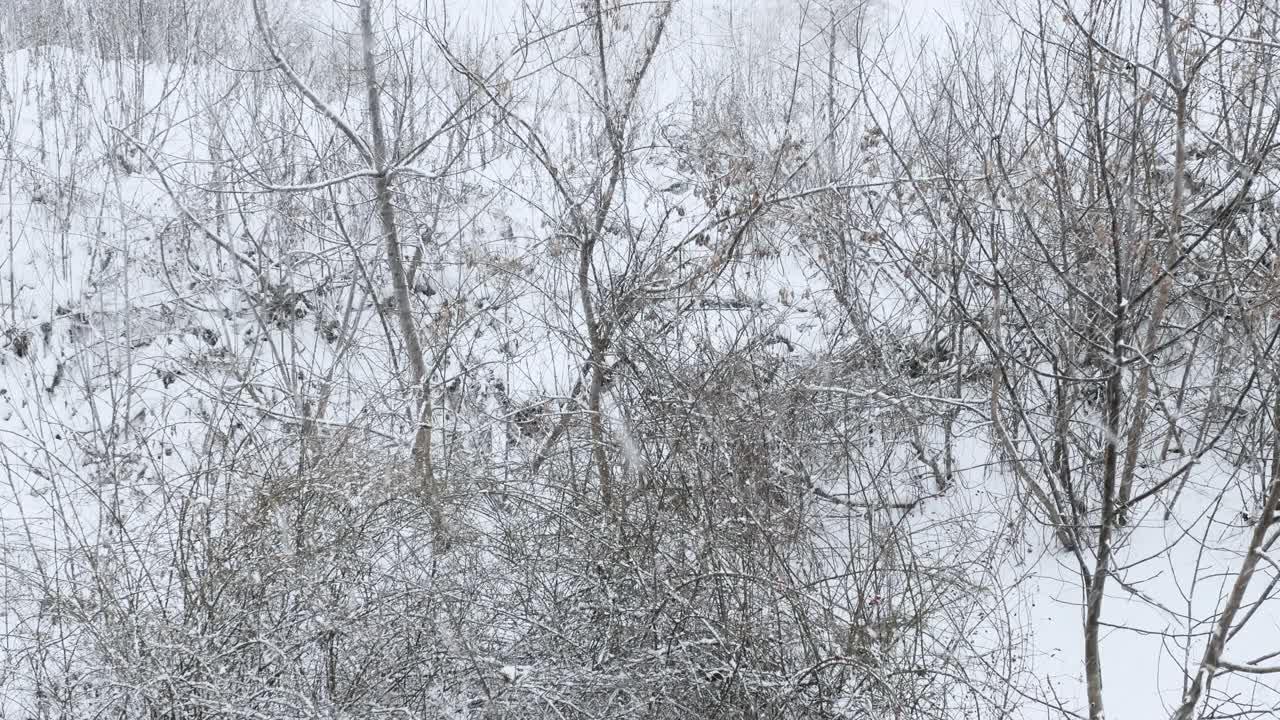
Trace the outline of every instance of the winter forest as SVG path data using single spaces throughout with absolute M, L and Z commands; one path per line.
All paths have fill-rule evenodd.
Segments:
M 1118 720 L 1280 718 L 1280 5 L 1251 0 L 487 0 L 5 0 L 0 3 L 0 720 L 704 720 Z

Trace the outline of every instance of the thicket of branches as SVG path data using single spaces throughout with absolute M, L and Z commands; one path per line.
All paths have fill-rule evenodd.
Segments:
M 517 32 L 495 32 L 429 4 L 337 4 L 309 15 L 272 0 L 214 4 L 167 2 L 13 4 L 5 9 L 0 117 L 9 242 L 0 302 L 5 640 L 0 662 L 0 715 L 26 718 L 681 717 L 829 718 L 1103 717 L 1108 675 L 1103 636 L 1137 605 L 1162 618 L 1166 658 L 1185 671 L 1180 691 L 1151 700 L 1150 712 L 1180 719 L 1274 714 L 1275 642 L 1252 640 L 1274 625 L 1280 498 L 1280 271 L 1275 223 L 1278 13 L 1263 4 L 1023 3 L 999 13 L 1000 26 L 947 35 L 927 53 L 905 52 L 877 6 L 811 2 L 784 14 L 791 43 L 699 55 L 689 48 L 680 4 L 589 2 L 522 10 Z M 1028 574 L 1030 546 L 1060 559 L 1080 598 L 1081 697 L 1062 697 L 1038 670 L 1027 612 L 1013 600 Z M 753 24 L 727 16 L 731 33 L 770 33 L 777 16 Z M 1160 569 L 1188 588 L 1181 599 L 1149 581 Z

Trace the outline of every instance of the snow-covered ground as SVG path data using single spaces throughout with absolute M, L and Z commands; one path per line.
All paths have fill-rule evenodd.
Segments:
M 281 464 L 253 472 L 282 473 L 301 451 L 293 439 L 316 397 L 326 398 L 326 425 L 359 427 L 371 453 L 404 454 L 412 437 L 411 404 L 382 342 L 390 283 L 376 278 L 369 292 L 360 277 L 381 267 L 377 225 L 364 179 L 301 196 L 264 187 L 306 184 L 355 155 L 334 127 L 287 93 L 262 91 L 280 78 L 219 67 L 104 63 L 77 49 L 45 46 L 0 55 L 0 235 L 4 236 L 0 278 L 0 535 L 5 654 L 25 658 L 36 633 L 50 633 L 47 599 L 32 591 L 83 581 L 66 575 L 70 557 L 90 552 L 121 565 L 97 568 L 124 588 L 149 578 L 175 582 L 163 563 L 165 533 L 153 531 L 186 503 L 208 503 L 219 489 L 202 483 L 205 469 L 247 442 Z M 484 135 L 507 132 L 491 118 L 443 178 L 404 181 L 406 260 L 421 246 L 432 294 L 417 297 L 427 345 L 449 349 L 433 356 L 439 395 L 455 378 L 480 386 L 497 378 L 518 403 L 567 397 L 581 377 L 586 333 L 578 291 L 577 254 L 559 221 L 566 209 L 541 167 Z M 1081 577 L 1076 558 L 1058 546 L 979 422 L 958 423 L 953 485 L 905 513 L 899 528 L 921 564 L 953 572 L 993 606 L 931 619 L 965 657 L 986 658 L 973 675 L 1008 675 L 1010 717 L 1033 719 L 1085 713 Z M 1171 519 L 1155 504 L 1123 530 L 1104 608 L 1103 670 L 1108 713 L 1113 720 L 1164 716 L 1176 705 L 1243 556 L 1257 499 L 1236 493 L 1238 469 L 1210 455 L 1193 468 Z M 667 126 L 688 131 L 692 88 L 704 86 L 723 62 L 747 58 L 765 72 L 811 38 L 778 29 L 804 28 L 794 2 L 714 3 L 680 3 L 641 102 L 657 121 L 639 130 L 656 144 L 637 156 L 631 192 L 620 203 L 631 226 L 609 230 L 640 242 L 605 245 L 595 259 L 603 283 L 642 267 L 653 286 L 679 286 L 714 256 L 713 244 L 689 242 L 715 220 L 685 171 L 655 143 Z M 754 262 L 731 265 L 708 289 L 721 303 L 690 323 L 689 346 L 725 347 L 744 334 L 783 336 L 797 354 L 815 355 L 850 343 L 835 320 L 818 313 L 827 282 L 803 253 L 762 247 Z M 580 81 L 530 59 L 511 108 L 549 141 L 552 158 L 579 159 L 602 130 Z M 494 39 L 476 61 L 515 68 L 505 54 L 524 32 L 518 3 L 491 0 L 448 19 L 453 31 Z M 955 4 L 914 1 L 875 6 L 877 29 L 906 25 L 915 37 L 936 41 Z M 1230 641 L 1228 657 L 1241 664 L 1275 651 L 1280 611 L 1262 604 L 1246 630 Z M 869 440 L 867 454 L 884 453 L 888 493 L 900 501 L 927 483 L 909 457 Z M 307 76 L 360 128 L 362 101 L 339 72 L 309 66 Z M 1238 693 L 1242 704 L 1280 706 L 1280 695 L 1262 677 L 1226 675 L 1215 684 L 1219 695 Z M 904 292 L 886 283 L 863 298 L 881 320 L 916 329 Z M 836 508 L 828 526 L 833 572 L 848 569 L 851 515 Z M 505 409 L 486 397 L 479 415 L 463 422 L 441 412 L 436 421 L 490 424 L 495 455 L 503 446 Z M 404 135 L 419 138 L 444 119 L 442 110 L 425 106 Z M 814 472 L 815 486 L 839 493 L 848 467 Z M 349 33 L 350 16 L 338 8 L 309 19 Z M 415 165 L 442 167 L 454 146 L 435 145 Z M 758 117 L 757 131 L 781 141 L 792 128 Z M 565 181 L 588 183 L 597 168 L 564 166 Z M 545 53 L 569 52 L 583 39 L 570 33 Z M 154 548 L 124 548 L 134 536 L 152 538 Z M 500 672 L 513 685 L 522 669 L 503 663 Z M 400 30 L 406 43 L 423 42 L 406 23 Z M 911 62 L 905 39 L 892 56 Z M 606 393 L 606 413 L 623 413 Z M 16 692 L 0 672 L 0 693 Z

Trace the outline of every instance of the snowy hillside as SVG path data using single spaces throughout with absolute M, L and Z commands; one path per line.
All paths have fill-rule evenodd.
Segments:
M 979 718 L 1269 717 L 1280 713 L 1280 521 L 1280 268 L 1275 205 L 1280 29 L 1271 10 L 1190 3 L 937 8 L 921 3 L 357 3 L 146 0 L 135 7 L 91 1 L 6 9 L 0 24 L 0 555 L 0 718 Z

